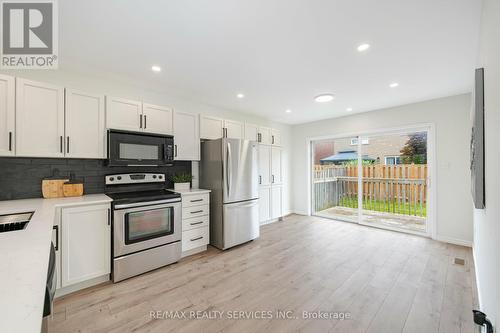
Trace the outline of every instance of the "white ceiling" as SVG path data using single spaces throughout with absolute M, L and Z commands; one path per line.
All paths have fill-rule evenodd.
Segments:
M 250 113 L 292 124 L 347 115 L 346 107 L 351 107 L 355 113 L 471 91 L 476 54 L 481 4 L 480 0 L 200 0 L 153 1 L 125 0 L 60 0 L 60 68 L 118 75 L 159 91 L 224 108 Z M 333 92 L 337 97 L 332 103 L 320 104 L 313 102 L 313 97 L 322 92 Z M 360 53 L 355 49 L 362 41 L 373 45 L 366 53 Z M 153 73 L 150 68 L 154 64 L 162 66 L 162 73 Z M 396 80 L 401 85 L 393 90 L 387 86 Z M 235 98 L 238 92 L 246 94 L 244 99 Z

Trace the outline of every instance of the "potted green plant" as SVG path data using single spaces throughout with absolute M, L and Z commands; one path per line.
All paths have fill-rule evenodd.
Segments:
M 193 177 L 191 174 L 187 173 L 178 173 L 180 174 L 175 174 L 171 176 L 170 175 L 170 179 L 174 184 L 174 190 L 189 190 Z

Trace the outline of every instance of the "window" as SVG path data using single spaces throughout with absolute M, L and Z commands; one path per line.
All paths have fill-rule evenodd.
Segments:
M 385 165 L 394 165 L 401 164 L 400 157 L 401 156 L 386 156 L 385 159 Z
M 358 145 L 358 138 L 351 138 L 350 143 L 352 145 Z M 368 145 L 369 143 L 369 139 L 367 138 L 362 138 L 362 142 L 361 140 L 362 145 Z

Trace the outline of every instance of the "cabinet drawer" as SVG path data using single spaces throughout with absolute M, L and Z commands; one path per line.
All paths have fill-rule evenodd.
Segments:
M 205 227 L 209 225 L 209 217 L 210 216 L 206 215 L 204 216 L 192 218 L 182 220 L 182 230 L 185 231 L 190 230 L 196 228 Z
M 209 206 L 207 205 L 203 205 L 203 206 L 183 207 L 182 212 L 182 219 L 187 219 L 195 217 L 201 217 L 199 216 L 209 215 Z
M 188 207 L 204 205 L 208 205 L 209 201 L 209 196 L 208 192 L 203 194 L 192 195 L 184 196 L 182 199 L 182 203 L 183 207 Z
M 188 251 L 201 246 L 207 245 L 209 242 L 209 230 L 208 225 L 207 227 L 203 227 L 185 231 L 183 231 L 182 236 L 182 251 Z

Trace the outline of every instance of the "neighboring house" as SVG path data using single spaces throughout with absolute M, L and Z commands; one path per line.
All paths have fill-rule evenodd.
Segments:
M 383 136 L 376 136 L 368 138 L 362 138 L 362 154 L 364 158 L 368 160 L 373 159 L 376 163 L 390 165 L 400 163 L 400 151 L 404 146 L 408 139 L 408 135 L 385 135 Z M 352 138 L 338 139 L 319 142 L 315 143 L 314 152 L 314 158 L 315 164 L 325 164 L 325 159 L 340 153 L 352 151 L 357 151 L 358 140 L 357 136 Z M 322 163 L 319 161 L 323 159 Z

